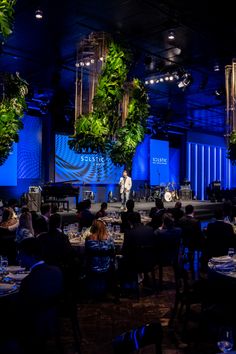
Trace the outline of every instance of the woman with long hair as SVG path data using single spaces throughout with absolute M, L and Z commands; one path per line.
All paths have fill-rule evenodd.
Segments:
M 6 229 L 9 231 L 14 231 L 17 229 L 18 225 L 18 221 L 14 216 L 12 208 L 5 208 L 3 209 L 2 220 L 0 224 L 0 228 L 5 229 Z
M 32 222 L 32 216 L 30 212 L 28 211 L 24 211 L 20 216 L 19 221 L 19 225 L 16 232 L 16 242 L 19 243 L 25 238 L 34 237 L 34 232 Z
M 90 229 L 90 236 L 86 239 L 85 244 L 85 248 L 87 263 L 87 271 L 92 272 L 106 272 L 110 270 L 113 264 L 114 252 L 114 241 L 109 235 L 106 228 L 106 224 L 102 220 L 98 219 L 93 221 L 93 223 Z

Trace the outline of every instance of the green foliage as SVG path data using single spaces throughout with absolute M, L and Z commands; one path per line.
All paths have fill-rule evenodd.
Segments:
M 227 154 L 228 159 L 230 159 L 233 165 L 236 165 L 236 131 L 232 131 L 229 137 L 228 147 Z
M 0 0 L 0 33 L 5 40 L 12 32 L 12 26 L 14 11 L 14 7 L 16 3 L 16 0 Z
M 28 91 L 26 83 L 20 78 L 18 74 L 15 75 L 11 74 L 4 74 L 2 77 L 5 90 L 5 96 L 0 104 L 0 166 L 4 163 L 12 149 L 13 142 L 18 142 L 19 138 L 18 131 L 23 128 L 23 124 L 20 118 L 23 116 L 23 112 L 26 107 L 25 96 Z
M 129 93 L 131 97 L 128 108 L 128 116 L 124 127 L 121 127 L 121 118 L 119 110 L 119 105 L 125 92 L 125 88 L 130 60 L 130 54 L 124 51 L 118 44 L 111 42 L 105 64 L 99 79 L 96 94 L 93 101 L 94 111 L 90 114 L 81 116 L 76 119 L 75 126 L 75 134 L 69 141 L 70 148 L 80 153 L 84 149 L 89 152 L 99 152 L 108 154 L 116 165 L 123 165 L 125 162 L 127 166 L 131 166 L 133 156 L 137 146 L 144 138 L 146 123 L 146 119 L 148 115 L 148 111 L 147 96 L 144 87 L 138 79 L 133 80 L 131 89 Z

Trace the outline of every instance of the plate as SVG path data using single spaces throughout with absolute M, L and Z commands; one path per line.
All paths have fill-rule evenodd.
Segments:
M 210 259 L 210 262 L 215 263 L 222 263 L 229 262 L 233 262 L 233 261 L 232 257 L 228 256 L 222 256 L 220 257 L 214 257 Z
M 24 272 L 25 270 L 26 269 L 20 266 L 8 266 L 7 269 L 8 272 L 13 273 L 20 272 Z
M 9 274 L 8 272 L 8 277 L 16 281 L 20 281 L 26 277 L 29 273 L 29 272 L 20 273 L 16 274 L 10 272 Z
M 0 295 L 3 295 L 11 293 L 17 290 L 17 287 L 15 283 L 11 284 L 7 283 L 0 283 Z

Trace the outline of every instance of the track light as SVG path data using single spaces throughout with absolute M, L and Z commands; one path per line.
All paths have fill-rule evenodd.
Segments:
M 35 18 L 39 20 L 41 20 L 43 17 L 43 11 L 39 9 L 38 8 L 35 12 Z
M 168 39 L 170 40 L 174 40 L 175 38 L 175 34 L 173 30 L 170 30 L 168 33 Z
M 220 68 L 219 64 L 216 63 L 214 66 L 214 70 L 215 72 L 220 71 Z
M 183 89 L 183 90 L 190 85 L 191 85 L 191 84 L 193 81 L 191 74 L 187 73 L 184 73 L 181 77 L 180 81 L 178 83 L 178 87 Z

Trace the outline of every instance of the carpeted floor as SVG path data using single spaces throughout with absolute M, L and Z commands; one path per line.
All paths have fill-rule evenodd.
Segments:
M 163 291 L 155 293 L 151 288 L 145 287 L 141 284 L 140 289 L 140 298 L 138 302 L 135 297 L 131 298 L 121 298 L 118 304 L 111 301 L 96 303 L 82 303 L 78 304 L 78 316 L 80 324 L 82 338 L 81 349 L 81 354 L 112 354 L 112 341 L 115 336 L 140 325 L 154 321 L 160 320 L 162 325 L 164 334 L 163 343 L 163 354 L 213 354 L 217 352 L 216 341 L 217 340 L 213 333 L 208 332 L 202 333 L 199 323 L 200 317 L 200 306 L 196 305 L 192 306 L 189 320 L 185 331 L 183 330 L 184 316 L 184 310 L 182 317 L 176 319 L 170 329 L 168 325 L 174 303 L 175 295 L 175 289 L 173 273 L 171 268 L 166 268 L 164 274 Z M 65 350 L 65 354 L 75 354 L 74 343 L 70 322 L 64 319 L 63 328 L 63 341 Z M 150 347 L 141 353 L 154 353 L 154 349 Z

